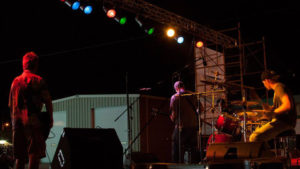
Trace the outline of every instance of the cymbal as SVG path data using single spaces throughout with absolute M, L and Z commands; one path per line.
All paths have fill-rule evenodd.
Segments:
M 263 123 L 259 122 L 247 122 L 246 125 L 261 125 Z
M 240 120 L 236 117 L 232 115 L 227 113 L 223 113 L 223 116 L 227 118 L 231 119 L 235 121 L 236 121 Z
M 261 109 L 263 110 L 251 110 L 252 112 L 261 113 L 268 113 L 270 111 L 265 110 Z
M 250 106 L 259 105 L 259 103 L 255 101 L 248 101 L 244 104 L 247 106 Z M 231 104 L 235 105 L 239 105 L 240 106 L 244 105 L 243 101 L 239 100 L 235 100 L 237 101 L 231 101 Z
M 216 85 L 225 86 L 226 84 L 222 82 L 209 80 L 200 80 L 201 82 L 209 85 Z
M 256 89 L 257 89 L 257 88 L 249 86 L 244 85 L 242 86 L 240 84 L 232 83 L 234 82 L 230 82 L 226 81 L 228 82 L 224 82 L 209 80 L 200 80 L 200 82 L 210 85 L 216 85 L 216 84 L 223 87 L 228 87 L 226 88 L 230 87 L 234 88 L 239 87 L 237 88 L 244 87 L 242 88 L 248 89 L 253 89 L 251 90 Z
M 254 117 L 258 116 L 258 113 L 254 112 L 246 112 L 247 117 Z M 239 116 L 243 116 L 244 114 L 244 112 L 240 112 L 236 114 Z
M 265 120 L 270 121 L 272 119 L 272 115 L 267 113 L 271 113 L 269 111 L 265 110 L 252 110 L 247 112 L 246 111 L 247 118 L 250 120 L 259 121 L 263 121 Z M 245 112 L 243 112 L 235 113 L 238 115 L 236 116 L 243 117 L 244 113 Z
M 210 91 L 202 92 L 188 93 L 180 94 L 180 96 L 184 96 L 199 95 L 205 95 L 215 93 L 221 93 L 226 91 L 224 90 L 214 90 Z

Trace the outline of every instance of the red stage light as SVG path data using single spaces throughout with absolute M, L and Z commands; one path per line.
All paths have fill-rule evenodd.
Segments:
M 107 11 L 107 17 L 112 18 L 114 18 L 116 15 L 116 11 L 113 9 L 111 9 Z
M 196 44 L 196 47 L 199 48 L 203 47 L 203 45 L 204 45 L 202 41 L 198 41 Z

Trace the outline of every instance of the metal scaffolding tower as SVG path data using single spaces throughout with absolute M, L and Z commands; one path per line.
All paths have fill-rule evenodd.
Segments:
M 241 37 L 240 24 L 235 28 L 230 31 L 237 31 L 238 37 L 239 42 L 237 47 L 233 48 L 224 48 L 223 52 L 225 57 L 226 82 L 230 87 L 231 85 L 230 92 L 227 93 L 228 100 L 238 100 L 245 99 L 246 101 L 250 99 L 248 93 L 249 90 L 259 90 L 264 89 L 260 82 L 260 75 L 263 71 L 267 69 L 266 57 L 265 42 L 264 36 L 261 41 L 249 42 L 244 42 Z M 241 98 L 245 96 L 247 98 Z

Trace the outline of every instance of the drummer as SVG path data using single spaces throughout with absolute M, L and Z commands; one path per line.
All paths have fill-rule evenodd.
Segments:
M 292 95 L 289 91 L 286 86 L 279 81 L 279 75 L 275 72 L 269 70 L 262 73 L 261 78 L 262 82 L 267 90 L 274 90 L 273 103 L 272 107 L 266 104 L 263 104 L 263 108 L 272 116 L 272 120 L 258 128 L 250 135 L 249 142 L 257 142 L 262 141 L 266 142 L 274 138 L 279 134 L 285 131 L 290 130 L 295 128 L 297 116 L 294 100 Z

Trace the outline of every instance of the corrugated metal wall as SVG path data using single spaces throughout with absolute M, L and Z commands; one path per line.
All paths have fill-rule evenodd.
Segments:
M 127 99 L 126 94 L 111 94 L 109 95 L 77 95 L 57 100 L 53 101 L 53 109 L 54 113 L 60 111 L 66 111 L 66 127 L 79 128 L 91 128 L 92 125 L 91 120 L 91 108 L 98 108 L 118 106 L 127 105 Z M 133 138 L 137 135 L 140 130 L 140 126 L 139 122 L 140 116 L 140 104 L 138 98 L 141 96 L 138 94 L 129 94 L 129 103 L 137 102 L 132 106 L 131 113 L 132 117 L 131 122 L 131 138 Z M 140 151 L 140 142 L 135 142 L 132 146 L 132 151 Z

